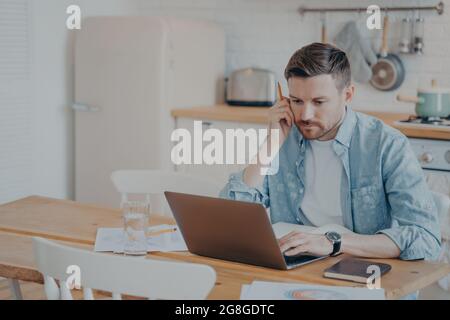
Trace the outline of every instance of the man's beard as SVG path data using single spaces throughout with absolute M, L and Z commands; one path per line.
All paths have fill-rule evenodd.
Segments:
M 306 139 L 313 140 L 319 140 L 332 132 L 338 129 L 342 123 L 345 117 L 345 111 L 338 120 L 328 129 L 323 128 L 318 122 L 302 121 L 298 125 L 297 123 L 298 128 L 302 134 Z M 314 125 L 314 126 L 310 128 L 316 128 L 321 129 L 321 130 L 312 136 L 307 132 L 313 130 L 308 130 L 308 125 Z

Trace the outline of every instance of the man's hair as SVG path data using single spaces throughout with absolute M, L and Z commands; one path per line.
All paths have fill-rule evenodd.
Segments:
M 292 77 L 301 77 L 305 78 L 325 74 L 330 74 L 335 81 L 337 89 L 340 91 L 351 83 L 351 74 L 350 65 L 345 52 L 330 44 L 318 43 L 313 43 L 303 47 L 295 52 L 291 57 L 287 65 L 284 73 L 286 80 Z

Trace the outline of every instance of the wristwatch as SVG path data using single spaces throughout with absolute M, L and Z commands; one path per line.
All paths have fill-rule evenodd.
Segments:
M 340 252 L 341 244 L 341 236 L 339 233 L 332 231 L 330 231 L 325 233 L 326 238 L 331 242 L 333 246 L 333 250 L 330 256 L 333 256 Z

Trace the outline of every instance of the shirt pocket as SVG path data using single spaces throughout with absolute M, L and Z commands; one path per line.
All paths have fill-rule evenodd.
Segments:
M 355 231 L 368 234 L 372 234 L 379 230 L 386 222 L 386 205 L 384 191 L 381 185 L 370 185 L 353 189 L 351 192 L 352 211 L 355 225 Z

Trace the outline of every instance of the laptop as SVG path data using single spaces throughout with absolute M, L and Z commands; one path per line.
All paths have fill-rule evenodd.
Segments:
M 170 192 L 164 192 L 165 196 L 190 252 L 198 255 L 283 270 L 287 270 L 326 258 L 327 256 L 319 256 L 308 254 L 302 254 L 295 256 L 285 256 L 281 251 L 275 235 L 266 209 L 260 204 L 180 193 Z

